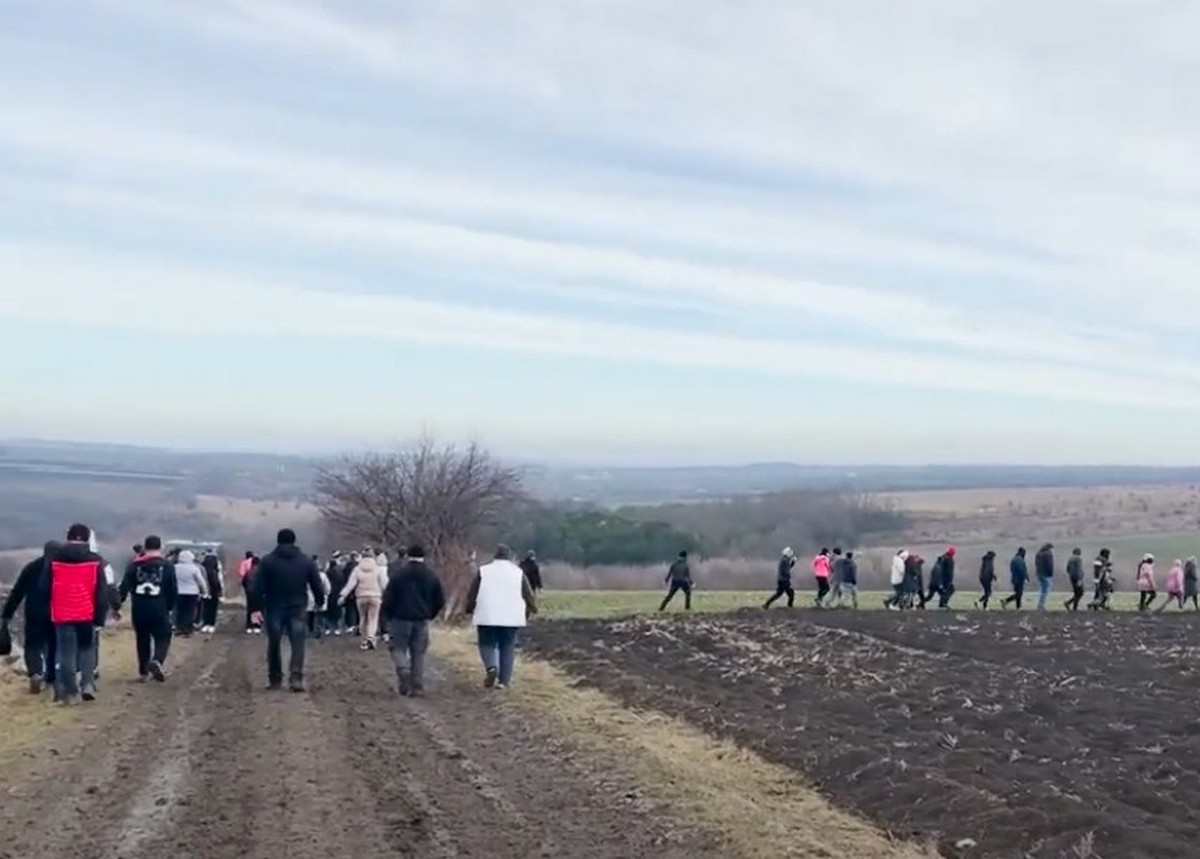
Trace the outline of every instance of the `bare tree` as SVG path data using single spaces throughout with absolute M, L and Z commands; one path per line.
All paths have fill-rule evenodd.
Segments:
M 322 470 L 315 481 L 316 502 L 333 539 L 354 540 L 392 549 L 414 540 L 422 542 L 442 577 L 448 596 L 447 616 L 453 616 L 461 607 L 473 573 L 471 566 L 472 548 L 481 528 L 493 523 L 504 506 L 522 498 L 520 473 L 497 462 L 486 450 L 474 443 L 464 447 L 441 445 L 426 437 L 408 449 L 345 458 L 338 466 Z

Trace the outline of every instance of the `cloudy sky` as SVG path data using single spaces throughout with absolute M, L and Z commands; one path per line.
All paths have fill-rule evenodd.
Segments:
M 858 0 L 421 2 L 306 0 L 4 0 L 0 17 L 0 435 L 319 451 L 386 443 L 426 430 L 448 438 L 478 437 L 508 455 L 585 462 L 1197 462 L 1200 458 L 1200 134 L 1194 107 L 1200 80 L 1200 5 L 1166 0 Z

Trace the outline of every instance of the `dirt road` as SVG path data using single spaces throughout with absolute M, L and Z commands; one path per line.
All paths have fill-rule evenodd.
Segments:
M 435 660 L 429 698 L 413 701 L 392 693 L 392 668 L 385 652 L 361 653 L 349 639 L 326 640 L 311 647 L 308 693 L 300 695 L 265 690 L 264 641 L 228 632 L 192 644 L 166 685 L 138 685 L 123 677 L 104 676 L 99 701 L 39 742 L 37 749 L 5 767 L 0 779 L 0 858 L 54 856 L 135 859 L 162 856 L 249 859 L 416 856 L 443 859 L 454 857 L 633 857 L 714 859 L 723 853 L 598 762 L 536 727 L 462 671 Z

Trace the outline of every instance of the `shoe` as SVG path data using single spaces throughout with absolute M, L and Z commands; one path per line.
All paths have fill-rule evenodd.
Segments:
M 409 693 L 409 697 L 416 698 L 425 698 L 425 692 L 423 688 L 417 687 L 413 687 Z
M 148 668 L 149 673 L 156 682 L 162 683 L 166 679 L 163 667 L 158 661 L 154 660 L 149 663 Z
M 486 673 L 484 687 L 490 689 L 496 687 L 498 676 L 498 669 L 492 667 L 488 667 Z
M 343 633 L 339 630 L 335 630 L 332 634 L 336 637 L 340 637 Z
M 96 689 L 92 686 L 84 686 L 81 691 L 82 700 L 86 702 L 93 702 L 96 698 Z
M 495 688 L 498 690 L 506 691 L 510 688 L 507 684 L 499 683 Z
M 366 651 L 371 649 L 371 643 L 367 640 L 363 640 L 360 644 L 360 650 Z
M 377 646 L 375 639 L 367 639 L 366 643 L 367 647 L 366 649 L 373 651 L 376 650 Z
M 35 675 L 29 678 L 29 690 L 30 694 L 41 694 L 44 688 L 45 682 L 41 676 Z
M 280 691 L 282 688 L 282 681 L 270 681 L 267 687 L 267 691 L 271 692 L 276 691 Z
M 291 693 L 303 693 L 307 690 L 303 681 L 303 680 L 297 679 L 289 681 L 288 688 Z
M 71 695 L 56 698 L 55 704 L 61 707 L 72 707 L 78 704 L 78 697 Z
M 145 684 L 149 678 L 149 674 L 139 674 L 137 678 L 137 682 L 141 684 Z

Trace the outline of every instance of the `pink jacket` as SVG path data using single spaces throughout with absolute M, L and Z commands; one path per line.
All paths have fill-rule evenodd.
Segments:
M 1155 579 L 1155 572 L 1153 563 L 1144 561 L 1139 566 L 1137 576 L 1137 583 L 1139 591 L 1149 591 L 1156 590 Z
M 827 555 L 819 554 L 813 559 L 812 566 L 812 570 L 815 577 L 819 579 L 825 578 L 829 578 L 831 574 L 831 560 Z
M 1172 566 L 1167 578 L 1166 588 L 1169 595 L 1182 595 L 1184 591 L 1184 573 L 1182 565 L 1178 564 Z

